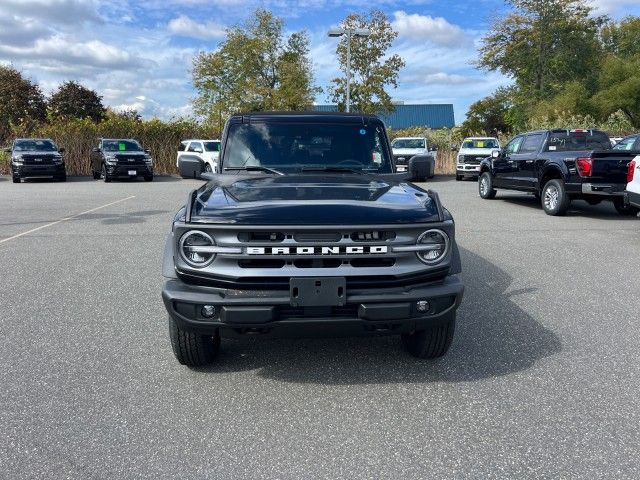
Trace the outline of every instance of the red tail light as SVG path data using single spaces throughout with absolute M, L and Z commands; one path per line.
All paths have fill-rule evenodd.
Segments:
M 627 183 L 631 183 L 633 181 L 635 169 L 636 167 L 636 160 L 632 160 L 634 161 L 631 161 L 628 167 L 627 178 Z
M 590 177 L 592 173 L 592 169 L 593 165 L 592 162 L 592 158 L 586 157 L 576 158 L 576 164 L 578 172 L 581 177 Z

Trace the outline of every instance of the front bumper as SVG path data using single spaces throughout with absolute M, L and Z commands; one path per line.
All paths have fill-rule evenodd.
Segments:
M 18 177 L 23 179 L 30 178 L 53 178 L 65 176 L 65 164 L 39 165 L 16 165 L 12 164 L 12 173 L 14 177 Z
M 475 175 L 479 175 L 480 171 L 480 165 L 457 164 L 456 171 L 457 175 L 470 175 L 468 174 Z
M 418 329 L 448 321 L 455 313 L 462 299 L 464 287 L 458 275 L 451 275 L 441 283 L 405 288 L 383 288 L 347 292 L 346 303 L 343 307 L 292 307 L 288 291 L 238 291 L 188 285 L 177 279 L 168 279 L 163 286 L 162 295 L 168 313 L 182 329 L 208 334 L 219 332 L 223 336 L 233 336 L 256 333 L 274 336 L 354 336 L 407 333 Z M 205 304 L 216 306 L 216 314 L 210 319 L 202 317 L 202 308 Z M 429 301 L 429 309 L 425 312 L 418 312 L 416 302 L 422 300 Z
M 152 166 L 136 164 L 137 165 L 112 165 L 106 164 L 107 175 L 112 178 L 133 178 L 139 176 L 153 176 L 153 168 Z
M 635 207 L 640 208 L 640 193 L 629 191 L 627 192 L 626 193 L 626 197 L 629 204 Z

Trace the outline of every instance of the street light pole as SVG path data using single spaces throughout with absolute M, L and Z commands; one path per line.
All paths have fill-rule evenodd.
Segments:
M 351 28 L 346 30 L 347 40 L 347 60 L 346 71 L 347 69 L 346 76 L 346 112 L 349 113 L 350 111 L 350 91 L 351 69 L 351 42 L 352 32 Z
M 350 94 L 351 72 L 351 40 L 353 36 L 367 37 L 371 34 L 370 30 L 366 29 L 342 28 L 331 28 L 328 33 L 328 37 L 338 37 L 346 35 L 347 43 L 346 73 L 346 112 L 350 112 Z

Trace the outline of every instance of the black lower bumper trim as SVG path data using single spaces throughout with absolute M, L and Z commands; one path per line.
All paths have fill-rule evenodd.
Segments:
M 206 334 L 219 332 L 224 336 L 252 333 L 269 334 L 275 336 L 317 336 L 325 333 L 331 335 L 358 335 L 403 333 L 441 322 L 450 318 L 455 312 L 461 301 L 464 288 L 458 276 L 449 276 L 440 284 L 408 289 L 381 289 L 355 292 L 351 294 L 347 291 L 346 305 L 338 307 L 291 307 L 289 295 L 279 291 L 248 292 L 244 294 L 217 289 L 195 287 L 174 279 L 167 280 L 162 291 L 163 300 L 169 314 L 182 329 L 200 332 Z M 215 315 L 210 318 L 203 318 L 202 313 L 204 304 L 215 306 Z M 422 305 L 424 311 L 418 311 L 417 301 L 428 301 L 427 308 Z

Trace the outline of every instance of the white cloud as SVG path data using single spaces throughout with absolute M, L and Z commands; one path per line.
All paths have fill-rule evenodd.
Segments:
M 450 46 L 457 46 L 470 43 L 470 37 L 458 26 L 450 23 L 445 19 L 441 17 L 435 17 L 416 14 L 409 14 L 403 11 L 396 11 L 394 14 L 393 28 L 398 32 L 401 38 L 406 38 L 429 41 L 437 45 Z
M 590 2 L 598 14 L 618 14 L 616 13 L 632 14 L 638 12 L 631 12 L 627 11 L 629 8 L 640 7 L 640 0 L 591 0 Z
M 176 35 L 201 39 L 212 39 L 225 37 L 225 27 L 214 22 L 199 23 L 184 15 L 180 15 L 180 16 L 171 20 L 168 24 L 168 31 Z
M 103 22 L 97 11 L 97 3 L 93 0 L 1 0 L 3 14 L 12 14 L 31 18 L 40 19 L 49 23 L 72 24 L 77 24 L 87 22 Z
M 18 46 L 0 45 L 0 53 L 24 60 L 42 59 L 46 64 L 51 65 L 70 63 L 76 67 L 83 66 L 102 68 L 139 68 L 148 67 L 152 62 L 114 46 L 98 40 L 92 40 L 84 42 L 70 39 L 63 35 L 58 34 L 49 39 L 38 39 L 32 46 Z

